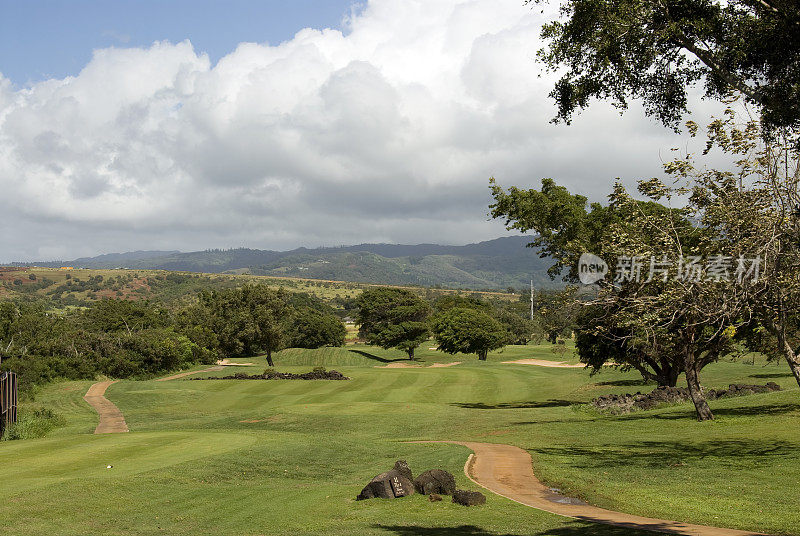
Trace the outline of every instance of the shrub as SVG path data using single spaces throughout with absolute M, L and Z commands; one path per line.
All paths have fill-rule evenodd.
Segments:
M 66 424 L 66 420 L 60 415 L 55 413 L 49 409 L 43 408 L 38 408 L 30 412 L 22 411 L 17 423 L 10 426 L 5 430 L 0 440 L 11 440 L 30 439 L 43 437 L 53 429 L 59 426 Z

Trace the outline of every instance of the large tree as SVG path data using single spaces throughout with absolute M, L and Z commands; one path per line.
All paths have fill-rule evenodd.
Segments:
M 396 348 L 406 352 L 409 358 L 413 360 L 415 349 L 429 337 L 430 332 L 427 321 L 430 314 L 430 306 L 412 291 L 405 289 L 386 287 L 367 289 L 357 298 L 357 321 L 360 326 L 360 335 L 370 343 L 386 349 Z
M 707 152 L 717 148 L 737 160 L 733 170 L 721 171 L 696 165 L 695 158 L 689 155 L 672 164 L 692 185 L 690 203 L 699 208 L 704 226 L 714 231 L 727 252 L 748 251 L 760 256 L 759 279 L 745 288 L 750 307 L 749 323 L 740 330 L 740 337 L 754 349 L 785 359 L 800 386 L 800 356 L 796 347 L 800 342 L 800 267 L 800 151 L 793 140 L 779 136 L 765 142 L 759 137 L 760 127 L 754 119 L 738 125 L 735 115 L 730 109 L 723 119 L 717 119 L 708 126 Z M 690 123 L 690 131 L 697 132 L 697 126 Z
M 722 245 L 710 228 L 693 224 L 699 215 L 694 206 L 674 210 L 657 202 L 663 197 L 679 194 L 655 180 L 640 181 L 639 191 L 651 201 L 636 200 L 620 184 L 616 185 L 607 205 L 593 204 L 588 210 L 585 198 L 573 195 L 546 178 L 541 191 L 512 189 L 506 191 L 496 185 L 491 186 L 495 202 L 491 207 L 493 217 L 506 219 L 507 227 L 538 232 L 538 242 L 557 260 L 552 276 L 566 270 L 566 279 L 576 281 L 580 256 L 588 252 L 596 253 L 608 262 L 614 284 L 607 280 L 601 281 L 597 297 L 591 301 L 596 315 L 584 318 L 578 347 L 582 360 L 591 364 L 603 346 L 614 345 L 617 351 L 612 354 L 627 366 L 642 371 L 647 379 L 662 377 L 668 385 L 679 371 L 686 372 L 686 381 L 700 420 L 714 418 L 703 396 L 699 376 L 700 370 L 729 351 L 734 333 L 729 329 L 741 323 L 745 299 L 731 282 L 707 280 L 689 273 L 685 260 L 694 257 L 705 259 L 721 254 Z M 662 260 L 665 255 L 673 256 L 671 265 Z M 637 266 L 636 261 L 649 260 L 649 265 Z M 601 339 L 601 343 L 591 344 L 592 337 Z
M 439 350 L 452 354 L 459 353 L 474 353 L 478 355 L 479 360 L 486 360 L 489 351 L 501 348 L 508 342 L 509 334 L 502 324 L 486 313 L 472 308 L 454 307 L 439 314 L 432 320 L 432 328 Z
M 767 132 L 782 127 L 800 128 L 800 4 L 794 0 L 559 0 L 559 19 L 544 25 L 542 35 L 549 45 L 538 54 L 551 70 L 563 73 L 551 94 L 558 104 L 557 120 L 569 122 L 575 111 L 587 107 L 592 99 L 610 99 L 617 107 L 626 108 L 630 99 L 641 99 L 648 115 L 655 116 L 666 125 L 676 127 L 687 110 L 687 88 L 699 81 L 704 81 L 706 97 L 717 99 L 735 89 L 758 108 Z M 525 4 L 545 4 L 550 0 L 526 0 Z
M 313 309 L 301 309 L 294 314 L 289 334 L 290 346 L 297 348 L 319 348 L 327 346 L 339 347 L 344 345 L 346 333 L 345 325 L 336 315 L 323 313 Z
M 284 289 L 275 290 L 263 285 L 247 285 L 238 288 L 200 293 L 200 302 L 207 312 L 210 330 L 215 334 L 220 348 L 226 356 L 251 356 L 265 351 L 269 366 L 274 366 L 271 354 L 284 348 L 287 341 L 287 323 L 290 318 L 289 295 Z

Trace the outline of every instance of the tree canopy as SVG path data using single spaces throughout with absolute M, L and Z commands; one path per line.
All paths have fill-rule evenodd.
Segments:
M 768 131 L 783 127 L 800 129 L 800 5 L 794 0 L 559 0 L 560 18 L 545 25 L 541 34 L 548 44 L 538 55 L 552 71 L 564 72 L 551 93 L 558 106 L 557 120 L 569 122 L 576 111 L 587 107 L 592 99 L 607 99 L 620 108 L 626 108 L 630 99 L 641 99 L 647 114 L 676 129 L 687 110 L 687 88 L 702 80 L 706 97 L 717 99 L 735 89 L 759 109 L 764 127 Z M 526 0 L 526 4 L 545 4 L 550 0 Z
M 474 353 L 478 355 L 479 360 L 486 360 L 488 352 L 503 347 L 507 343 L 509 334 L 505 327 L 486 313 L 472 308 L 454 307 L 439 314 L 432 320 L 432 329 L 440 350 L 450 354 L 461 353 Z
M 429 337 L 430 331 L 426 320 L 430 314 L 430 305 L 410 290 L 388 287 L 366 289 L 357 300 L 357 321 L 360 326 L 360 334 L 370 343 L 386 349 L 397 348 L 407 353 L 409 359 L 413 359 L 415 349 Z

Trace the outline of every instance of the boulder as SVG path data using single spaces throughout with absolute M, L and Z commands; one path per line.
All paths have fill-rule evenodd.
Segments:
M 453 495 L 452 502 L 466 506 L 473 506 L 485 504 L 486 500 L 485 496 L 481 492 L 462 490 L 454 490 Z
M 446 471 L 438 469 L 433 469 L 420 474 L 413 481 L 414 487 L 416 492 L 421 494 L 428 495 L 432 493 L 448 495 L 452 495 L 456 488 L 455 478 L 452 474 Z
M 382 473 L 376 476 L 362 489 L 361 493 L 357 496 L 356 500 L 361 500 L 373 498 L 387 498 L 391 499 L 414 494 L 414 487 L 411 479 L 412 474 L 408 464 L 401 460 L 396 462 L 394 468 L 388 472 Z
M 398 472 L 404 477 L 409 480 L 413 480 L 413 475 L 409 465 L 405 460 L 399 460 L 394 464 L 393 470 Z

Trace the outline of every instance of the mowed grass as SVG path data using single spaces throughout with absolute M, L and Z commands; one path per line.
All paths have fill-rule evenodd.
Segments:
M 583 523 L 547 514 L 490 494 L 486 506 L 467 509 L 446 501 L 431 504 L 423 495 L 394 501 L 353 499 L 370 477 L 391 467 L 396 459 L 407 459 L 415 473 L 438 466 L 454 473 L 461 488 L 479 489 L 462 474 L 469 451 L 457 445 L 405 443 L 414 440 L 464 440 L 510 443 L 530 451 L 536 473 L 547 483 L 599 506 L 643 515 L 779 534 L 800 534 L 800 433 L 800 392 L 783 367 L 722 362 L 704 370 L 704 382 L 711 388 L 740 383 L 779 382 L 787 391 L 711 402 L 718 419 L 711 423 L 696 423 L 689 403 L 621 417 L 602 415 L 579 405 L 600 394 L 650 390 L 634 374 L 609 370 L 592 377 L 583 370 L 505 364 L 501 361 L 530 358 L 572 361 L 543 347 L 510 347 L 481 364 L 474 356 L 448 356 L 420 347 L 418 368 L 379 368 L 395 360 L 406 361 L 403 353 L 360 345 L 316 350 L 287 350 L 276 355 L 277 370 L 302 371 L 314 366 L 334 368 L 353 378 L 348 381 L 124 381 L 112 386 L 107 395 L 125 413 L 131 434 L 93 436 L 96 418 L 81 398 L 90 382 L 68 382 L 51 386 L 39 394 L 34 405 L 48 407 L 64 415 L 69 423 L 43 439 L 0 443 L 0 525 L 7 534 L 242 534 L 525 535 L 638 534 L 633 531 Z M 250 366 L 203 374 L 207 376 L 260 372 L 267 365 L 256 357 Z M 430 369 L 430 363 L 462 360 L 461 365 Z

